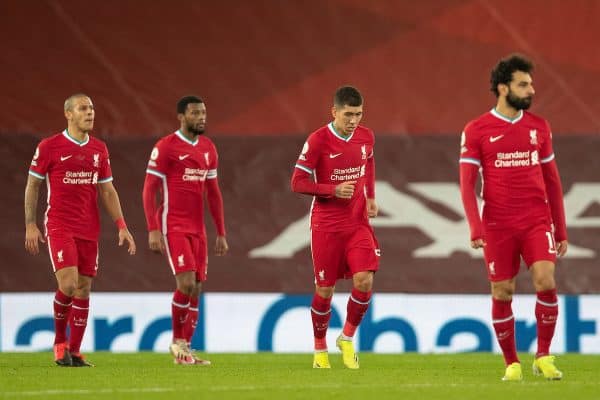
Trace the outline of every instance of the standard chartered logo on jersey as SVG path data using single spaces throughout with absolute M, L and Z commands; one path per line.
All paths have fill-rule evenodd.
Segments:
M 183 181 L 204 181 L 206 178 L 208 171 L 204 169 L 190 168 L 185 168 L 184 174 L 182 177 Z
M 97 184 L 98 178 L 98 172 L 90 171 L 66 171 L 63 180 L 63 184 L 83 185 L 88 184 Z
M 365 175 L 365 166 L 364 166 L 351 167 L 343 169 L 339 169 L 337 168 L 333 169 L 330 178 L 333 181 L 338 181 L 342 182 L 346 181 L 355 180 Z
M 394 228 L 408 228 L 417 229 L 430 239 L 430 243 L 412 250 L 412 258 L 447 258 L 455 252 L 464 252 L 475 258 L 483 258 L 482 252 L 469 248 L 469 229 L 464 214 L 458 182 L 428 182 L 410 183 L 406 185 L 406 192 L 397 189 L 386 181 L 376 181 L 377 200 L 381 216 L 370 220 L 372 225 L 377 229 Z M 309 224 L 309 213 L 302 218 L 291 223 L 281 232 L 267 243 L 250 251 L 249 258 L 291 258 L 294 254 L 310 245 Z M 600 183 L 592 182 L 580 182 L 573 184 L 564 196 L 566 217 L 568 228 L 600 228 L 600 217 L 586 215 L 586 210 L 600 201 Z M 593 250 L 579 246 L 575 243 L 570 243 L 566 258 L 594 258 L 597 253 Z M 422 198 L 441 205 L 463 218 L 459 220 L 449 218 L 432 209 L 421 200 Z
M 507 153 L 501 152 L 497 153 L 497 158 L 494 164 L 495 167 L 499 168 L 516 167 L 531 166 L 539 164 L 539 159 L 538 150 L 532 151 L 518 151 Z

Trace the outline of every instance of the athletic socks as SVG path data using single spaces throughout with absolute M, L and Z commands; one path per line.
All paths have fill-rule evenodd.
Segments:
M 314 346 L 316 351 L 327 351 L 326 335 L 331 314 L 331 298 L 324 298 L 315 293 L 313 299 L 311 306 L 311 313 L 314 337 Z
M 54 344 L 63 343 L 67 341 L 66 332 L 69 321 L 72 304 L 72 298 L 66 295 L 59 290 L 57 290 L 55 294 L 53 305 L 54 315 L 55 337 Z
M 172 320 L 173 338 L 174 340 L 181 339 L 186 339 L 184 328 L 186 321 L 188 317 L 190 304 L 190 296 L 184 294 L 178 290 L 175 290 L 173 297 L 172 304 Z
M 536 357 L 537 358 L 548 355 L 550 346 L 555 330 L 558 313 L 557 293 L 556 289 L 552 289 L 544 291 L 537 292 L 537 299 L 535 309 L 535 314 L 537 322 L 537 333 L 538 343 Z
M 72 301 L 72 307 L 70 317 L 70 333 L 69 348 L 70 352 L 76 355 L 80 354 L 80 348 L 81 344 L 87 324 L 89 309 L 89 298 L 78 298 L 74 297 Z
M 184 335 L 187 342 L 191 343 L 192 338 L 196 329 L 199 313 L 199 297 L 190 297 L 188 316 L 184 328 Z
M 504 356 L 506 365 L 509 365 L 515 362 L 519 362 L 516 350 L 515 333 L 515 321 L 511 306 L 512 300 L 504 301 L 492 298 L 492 320 L 497 339 Z
M 347 304 L 347 315 L 342 334 L 346 339 L 350 339 L 355 335 L 356 330 L 368 309 L 372 292 L 371 291 L 363 292 L 353 288 Z

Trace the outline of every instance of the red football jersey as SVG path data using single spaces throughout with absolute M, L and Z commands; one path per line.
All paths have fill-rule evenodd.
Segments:
M 336 185 L 348 181 L 356 181 L 355 191 L 351 199 L 341 199 L 336 197 L 326 198 L 318 196 L 314 196 L 311 212 L 311 229 L 323 231 L 338 231 L 352 229 L 359 225 L 368 224 L 365 192 L 367 159 L 373 157 L 374 133 L 369 129 L 359 125 L 349 137 L 344 137 L 336 132 L 332 122 L 310 134 L 305 143 L 295 167 L 313 175 L 317 183 Z
M 193 142 L 187 139 L 179 130 L 159 140 L 152 151 L 146 172 L 162 179 L 162 203 L 159 208 L 157 218 L 161 231 L 165 234 L 172 232 L 199 233 L 205 234 L 203 197 L 205 188 L 205 180 L 217 178 L 218 157 L 216 148 L 211 140 L 205 136 L 201 135 Z
M 28 173 L 40 179 L 46 179 L 48 194 L 48 204 L 45 221 L 46 235 L 52 235 L 53 231 L 70 232 L 73 236 L 88 240 L 97 240 L 99 232 L 99 215 L 97 201 L 97 184 L 112 181 L 112 175 L 107 147 L 101 140 L 88 135 L 86 141 L 80 142 L 69 135 L 66 130 L 41 141 L 36 150 Z
M 480 167 L 483 184 L 482 192 L 483 204 L 482 218 L 485 228 L 517 227 L 522 224 L 527 224 L 533 221 L 552 220 L 541 165 L 554 159 L 551 130 L 547 121 L 531 113 L 521 111 L 517 117 L 512 120 L 493 110 L 468 123 L 462 133 L 460 163 L 469 163 Z

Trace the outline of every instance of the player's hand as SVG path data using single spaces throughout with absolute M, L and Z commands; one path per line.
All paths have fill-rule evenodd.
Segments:
M 149 232 L 148 242 L 150 250 L 164 254 L 165 249 L 165 245 L 163 236 L 159 230 L 154 230 Z
M 477 249 L 482 248 L 486 245 L 486 243 L 483 238 L 478 238 L 471 241 L 471 246 L 473 249 Z
M 367 199 L 366 203 L 367 205 L 367 209 L 368 217 L 371 218 L 377 217 L 378 213 L 378 206 L 375 200 L 376 199 Z
M 118 233 L 119 241 L 118 245 L 121 246 L 126 242 L 128 243 L 128 253 L 133 256 L 136 252 L 136 245 L 132 235 L 127 228 L 122 228 L 124 229 L 120 229 Z
M 339 198 L 346 199 L 350 199 L 353 195 L 355 188 L 356 181 L 348 181 L 337 185 L 335 188 L 335 196 Z
M 35 255 L 39 254 L 39 242 L 46 243 L 43 236 L 36 224 L 26 224 L 25 248 L 30 254 Z
M 228 246 L 225 236 L 218 236 L 216 237 L 215 250 L 215 254 L 218 256 L 224 256 L 227 252 L 229 247 Z
M 556 247 L 557 251 L 557 255 L 560 257 L 564 256 L 567 252 L 568 244 L 567 240 L 562 240 L 564 241 L 557 242 Z

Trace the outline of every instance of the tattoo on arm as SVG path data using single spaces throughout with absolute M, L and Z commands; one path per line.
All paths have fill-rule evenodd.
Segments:
M 39 194 L 39 188 L 42 181 L 30 175 L 29 174 L 25 191 L 24 209 L 25 213 L 25 224 L 35 224 L 37 217 L 37 206 Z

